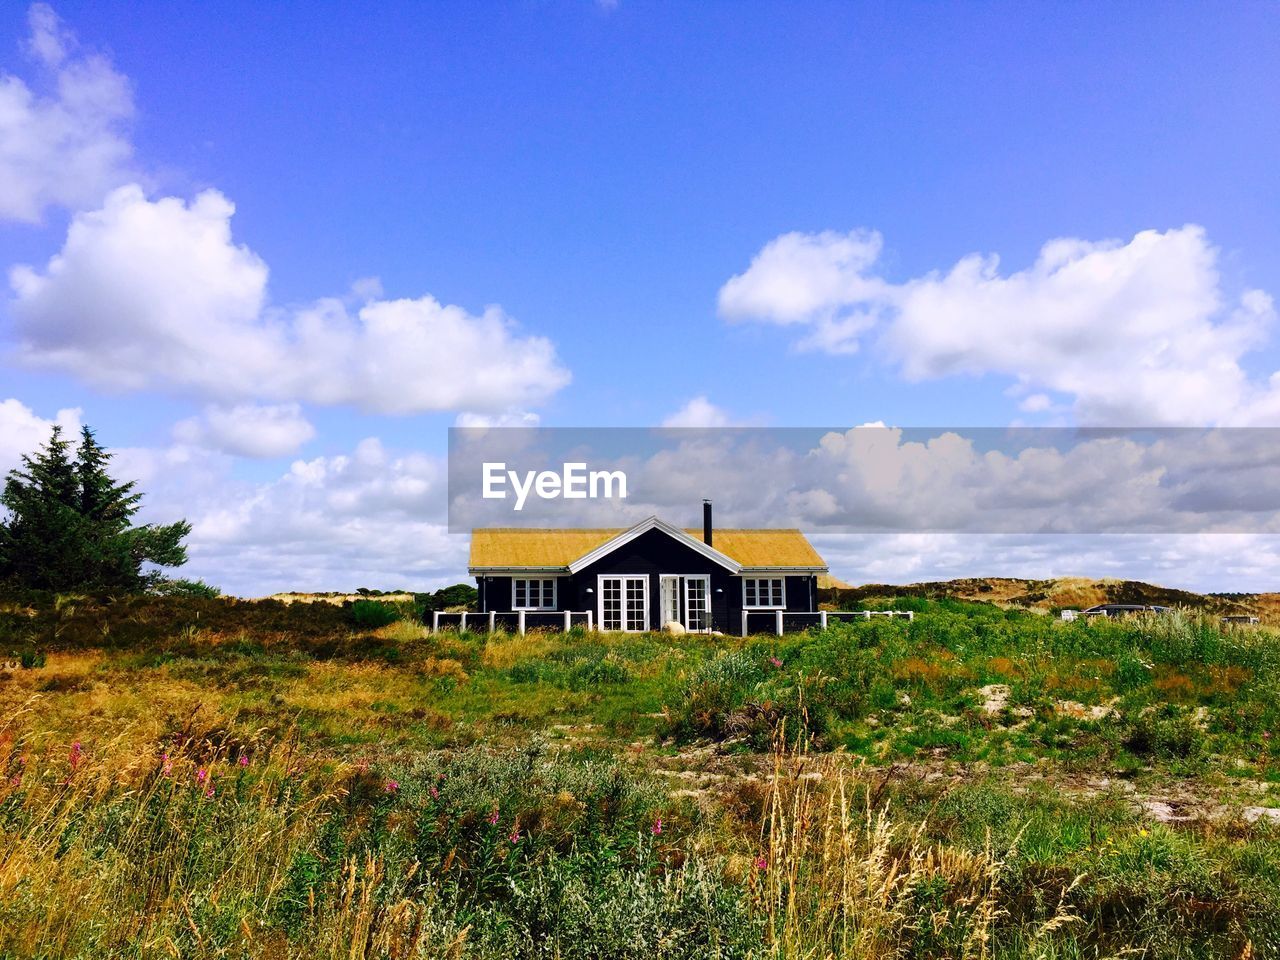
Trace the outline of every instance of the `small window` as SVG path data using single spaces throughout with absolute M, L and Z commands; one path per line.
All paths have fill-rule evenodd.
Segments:
M 556 610 L 556 578 L 515 578 L 512 582 L 513 597 L 512 602 L 512 610 Z
M 743 578 L 743 606 L 747 608 L 785 608 L 784 578 Z

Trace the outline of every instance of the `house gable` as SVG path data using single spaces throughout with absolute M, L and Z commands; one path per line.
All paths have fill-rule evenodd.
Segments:
M 649 517 L 568 564 L 569 573 L 575 574 L 596 563 L 612 553 L 651 531 L 656 531 L 667 536 L 732 574 L 738 574 L 742 568 L 738 562 L 682 530 L 655 517 Z

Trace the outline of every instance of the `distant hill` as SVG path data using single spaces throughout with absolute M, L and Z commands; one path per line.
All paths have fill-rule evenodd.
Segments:
M 286 603 L 325 603 L 337 605 L 364 599 L 391 603 L 402 602 L 412 602 L 415 594 L 408 592 L 369 594 L 330 592 L 320 593 L 286 592 L 271 595 L 263 599 L 277 600 Z
M 1202 594 L 1130 580 L 1075 578 L 1071 577 L 1042 580 L 992 577 L 917 583 L 903 585 L 873 584 L 850 586 L 820 585 L 819 598 L 824 604 L 835 608 L 880 599 L 908 596 L 936 599 L 947 598 L 991 603 L 1003 607 L 1018 607 L 1050 613 L 1065 608 L 1081 609 L 1101 603 L 1137 603 L 1187 607 L 1221 615 L 1234 614 L 1258 615 L 1265 622 L 1280 624 L 1280 593 L 1228 593 Z

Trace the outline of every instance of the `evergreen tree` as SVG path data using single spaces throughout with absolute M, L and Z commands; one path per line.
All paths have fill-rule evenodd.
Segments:
M 182 542 L 191 529 L 185 521 L 164 525 L 130 525 L 141 498 L 133 482 L 117 483 L 108 472 L 110 457 L 87 426 L 82 431 L 79 449 L 71 457 L 71 442 L 63 437 L 61 428 L 55 425 L 50 441 L 36 454 L 23 457 L 22 466 L 9 473 L 0 502 L 9 515 L 0 518 L 0 581 L 32 589 L 131 591 L 141 589 L 159 579 L 158 573 L 142 573 L 144 562 L 165 566 L 180 566 L 187 558 Z

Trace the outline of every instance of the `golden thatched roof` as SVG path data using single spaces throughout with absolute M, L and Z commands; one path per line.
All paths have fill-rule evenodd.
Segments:
M 626 531 L 621 528 L 477 528 L 472 531 L 469 566 L 473 569 L 561 569 Z M 744 567 L 785 568 L 825 568 L 825 563 L 799 529 L 715 529 L 713 547 Z M 702 530 L 688 529 L 686 533 L 701 542 Z

